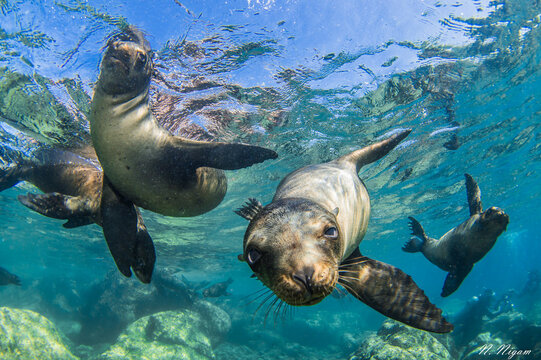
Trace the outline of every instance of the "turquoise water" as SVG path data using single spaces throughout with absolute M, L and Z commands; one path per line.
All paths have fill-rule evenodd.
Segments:
M 316 306 L 291 309 L 286 316 L 276 315 L 267 302 L 254 314 L 264 298 L 254 299 L 263 286 L 254 278 L 248 266 L 238 261 L 247 222 L 233 213 L 249 196 L 269 204 L 280 180 L 288 173 L 305 165 L 327 161 L 383 138 L 395 129 L 412 128 L 412 134 L 385 158 L 360 170 L 371 197 L 372 213 L 367 233 L 360 247 L 364 255 L 394 265 L 409 274 L 451 321 L 472 297 L 492 289 L 495 301 L 511 289 L 521 294 L 531 272 L 540 271 L 539 200 L 541 194 L 540 7 L 537 1 L 388 1 L 383 3 L 316 1 L 130 1 L 108 2 L 94 1 L 0 1 L 0 166 L 6 168 L 43 147 L 71 147 L 91 143 L 87 121 L 90 100 L 107 37 L 126 23 L 144 30 L 155 53 L 155 69 L 151 92 L 152 101 L 171 104 L 167 111 L 154 108 L 161 125 L 177 134 L 201 139 L 248 143 L 275 149 L 280 158 L 237 171 L 227 171 L 229 191 L 217 209 L 196 218 L 171 218 L 143 210 L 143 217 L 157 249 L 156 271 L 183 280 L 185 287 L 157 296 L 134 278 L 125 280 L 116 269 L 98 225 L 65 230 L 60 222 L 25 209 L 16 198 L 20 194 L 39 191 L 26 182 L 0 193 L 0 266 L 20 277 L 22 286 L 0 286 L 0 306 L 34 311 L 50 319 L 65 336 L 71 352 L 82 358 L 92 358 L 107 350 L 131 321 L 160 311 L 184 309 L 202 296 L 198 283 L 234 280 L 228 289 L 229 295 L 205 299 L 225 310 L 233 323 L 212 346 L 217 358 L 348 359 L 368 335 L 379 329 L 385 318 L 349 295 L 342 299 L 329 297 Z M 483 207 L 499 206 L 510 216 L 510 224 L 491 250 L 474 268 L 459 289 L 447 299 L 439 296 L 446 274 L 418 254 L 405 254 L 400 247 L 410 238 L 406 217 L 413 216 L 423 224 L 428 235 L 437 238 L 469 217 L 463 176 L 467 171 L 481 187 Z M 517 295 L 511 300 L 529 324 L 541 324 L 538 288 L 531 297 Z M 495 330 L 481 326 L 479 333 Z M 521 345 L 534 350 L 537 343 Z

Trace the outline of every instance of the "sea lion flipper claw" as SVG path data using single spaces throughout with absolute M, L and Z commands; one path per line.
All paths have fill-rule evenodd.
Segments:
M 442 315 L 442 311 L 430 302 L 428 298 L 416 284 L 411 277 L 396 267 L 363 256 L 361 261 L 349 258 L 340 268 L 340 273 L 346 275 L 338 281 L 354 296 L 377 311 L 389 317 L 416 328 L 437 333 L 446 333 L 452 331 L 453 327 Z
M 182 162 L 183 164 L 190 163 L 194 168 L 203 167 L 208 167 L 225 170 L 235 170 L 251 166 L 269 159 L 274 159 L 278 157 L 275 151 L 265 148 L 248 144 L 196 141 L 179 138 L 174 138 L 175 143 L 169 149 L 169 154 L 166 154 L 165 158 L 172 159 L 176 158 L 173 154 L 181 153 L 185 158 Z M 167 152 L 167 147 L 163 150 Z M 179 148 L 183 150 L 179 152 Z
M 71 196 L 55 192 L 50 193 L 40 194 L 29 193 L 26 195 L 19 195 L 18 200 L 24 205 L 30 209 L 39 213 L 45 216 L 57 219 L 67 219 L 69 224 L 71 220 L 73 224 L 77 223 L 79 218 L 87 218 L 91 216 L 92 210 L 88 199 L 83 197 Z M 81 219 L 79 226 L 92 223 L 92 221 L 84 223 Z
M 136 250 L 137 240 L 137 235 L 138 217 L 136 209 L 132 202 L 126 199 L 117 192 L 111 185 L 107 178 L 104 175 L 101 205 L 102 224 L 104 236 L 111 254 L 120 272 L 127 277 L 131 277 L 132 273 L 130 268 L 135 262 L 134 255 Z
M 425 232 L 424 229 L 420 223 L 416 219 L 412 217 L 408 217 L 409 221 L 410 219 L 409 226 L 413 235 L 418 237 L 424 241 L 428 240 L 428 237 Z
M 478 214 L 482 212 L 481 193 L 478 185 L 471 175 L 465 173 L 466 184 L 467 196 L 470 212 L 470 216 L 473 216 L 474 214 Z
M 449 272 L 444 283 L 442 290 L 441 296 L 446 297 L 450 295 L 456 291 L 463 281 L 473 268 L 473 264 L 467 264 L 469 265 L 462 266 L 453 270 Z
M 234 212 L 238 215 L 246 219 L 247 220 L 252 220 L 263 208 L 262 204 L 257 199 L 253 198 L 249 198 L 248 200 L 243 206 L 236 210 Z

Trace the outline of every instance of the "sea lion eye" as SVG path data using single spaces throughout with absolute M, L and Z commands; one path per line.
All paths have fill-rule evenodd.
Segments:
M 139 52 L 138 51 L 136 61 L 138 65 L 144 65 L 147 61 L 147 57 L 145 53 Z
M 247 261 L 250 266 L 251 266 L 257 262 L 261 257 L 261 253 L 255 249 L 251 248 L 253 249 L 249 249 L 247 253 Z
M 338 236 L 338 231 L 336 227 L 331 227 L 327 229 L 324 234 L 326 238 L 327 237 L 332 239 L 336 239 Z

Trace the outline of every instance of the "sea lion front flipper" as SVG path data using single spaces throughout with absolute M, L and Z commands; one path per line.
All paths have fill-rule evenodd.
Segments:
M 106 177 L 104 175 L 101 205 L 101 211 L 103 232 L 110 252 L 120 272 L 127 277 L 131 277 L 132 273 L 130 268 L 134 261 L 134 254 L 136 249 L 138 218 L 136 209 L 133 203 L 122 196 L 115 191 Z
M 197 141 L 175 137 L 173 141 L 169 144 L 164 146 L 164 160 L 169 161 L 180 162 L 185 168 L 188 163 L 195 169 L 199 167 L 208 167 L 225 170 L 235 170 L 251 166 L 269 159 L 274 159 L 278 156 L 275 151 L 261 147 L 247 144 L 215 142 Z M 178 163 L 174 164 L 170 164 L 173 168 L 178 167 Z
M 362 256 L 357 249 L 340 267 L 340 274 L 339 283 L 358 299 L 382 314 L 416 328 L 437 333 L 446 333 L 452 331 L 453 327 L 442 315 L 442 310 L 433 305 L 424 293 L 409 276 L 399 269 L 390 265 Z
M 441 295 L 442 297 L 446 297 L 450 295 L 457 290 L 465 278 L 473 268 L 473 264 L 469 264 L 464 266 L 456 268 L 449 272 L 444 283 Z
M 466 182 L 467 196 L 470 212 L 470 216 L 473 216 L 474 214 L 478 214 L 482 212 L 481 196 L 481 192 L 477 184 L 471 175 L 465 173 Z
M 26 195 L 19 195 L 18 200 L 24 205 L 30 209 L 39 213 L 45 216 L 57 219 L 65 219 L 69 220 L 62 226 L 69 228 L 91 224 L 93 221 L 91 216 L 93 211 L 91 207 L 90 200 L 84 197 L 71 196 L 55 192 L 43 194 L 35 194 L 29 193 Z
M 386 155 L 411 133 L 411 129 L 398 130 L 399 131 L 388 138 L 371 145 L 350 153 L 337 159 L 338 162 L 352 164 L 356 169 L 357 174 L 363 166 L 379 160 Z

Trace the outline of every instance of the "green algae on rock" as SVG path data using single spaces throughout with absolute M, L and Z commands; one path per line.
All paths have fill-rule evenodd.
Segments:
M 404 360 L 450 360 L 454 358 L 446 347 L 434 336 L 427 332 L 409 327 L 392 320 L 386 320 L 378 332 L 370 336 L 363 342 L 361 346 L 348 360 L 385 360 L 389 359 Z M 440 337 L 446 337 L 449 335 L 437 335 Z
M 97 358 L 101 360 L 139 360 L 143 359 L 162 360 L 174 360 L 178 359 L 199 360 L 214 359 L 211 341 L 211 334 L 207 334 L 208 324 L 198 313 L 188 310 L 168 311 L 154 314 L 140 319 L 131 324 L 119 337 L 116 343 Z
M 3 360 L 30 360 L 34 359 L 45 360 L 77 360 L 78 358 L 73 355 L 63 343 L 62 338 L 52 322 L 39 314 L 29 310 L 25 310 L 2 307 L 0 310 L 0 358 Z

